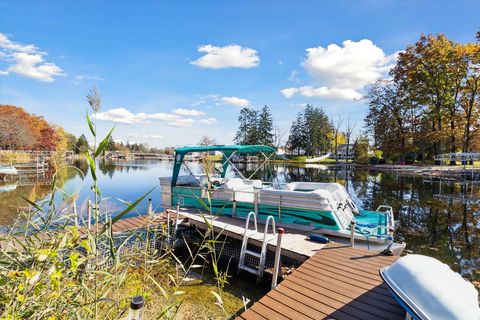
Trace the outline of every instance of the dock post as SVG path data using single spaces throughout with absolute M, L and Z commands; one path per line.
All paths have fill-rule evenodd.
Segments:
M 91 200 L 88 200 L 87 203 L 87 226 L 90 231 L 91 226 L 92 210 L 92 205 Z
M 257 216 L 258 214 L 258 193 L 254 191 L 254 211 Z
M 352 218 L 350 225 L 351 223 L 351 227 L 350 242 L 350 246 L 353 247 L 354 247 L 355 235 L 355 229 L 356 221 L 353 219 Z
M 149 216 L 152 216 L 153 215 L 152 200 L 150 197 L 148 200 L 148 207 L 147 211 Z
M 277 286 L 277 281 L 280 269 L 281 248 L 282 236 L 284 233 L 284 228 L 278 228 L 278 232 L 276 248 L 274 262 L 274 267 L 272 280 L 271 289 L 275 289 Z
M 171 211 L 167 210 L 167 244 L 171 243 L 170 242 L 170 212 Z M 178 205 L 177 203 L 177 207 L 178 209 Z
M 232 190 L 232 218 L 235 218 L 236 216 L 236 205 L 235 192 L 236 191 Z

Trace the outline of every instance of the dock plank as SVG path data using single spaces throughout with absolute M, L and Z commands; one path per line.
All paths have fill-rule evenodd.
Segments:
M 404 319 L 405 312 L 387 290 L 379 275 L 380 268 L 389 265 L 399 257 L 382 256 L 374 252 L 333 243 L 326 246 L 314 254 L 276 287 L 252 306 L 249 310 L 257 313 L 257 308 L 260 308 L 260 314 L 267 319 L 275 320 L 280 318 L 275 313 L 265 313 L 265 308 L 272 308 L 287 318 L 294 319 L 336 319 L 340 320 L 367 319 L 383 319 L 396 320 Z M 255 313 L 246 312 L 236 319 L 250 320 L 255 318 L 248 316 Z

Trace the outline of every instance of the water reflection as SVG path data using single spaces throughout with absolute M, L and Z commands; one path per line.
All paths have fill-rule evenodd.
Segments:
M 292 181 L 337 182 L 345 186 L 357 205 L 365 209 L 374 209 L 383 203 L 393 206 L 396 218 L 402 222 L 397 234 L 397 240 L 407 242 L 407 250 L 436 257 L 472 279 L 480 280 L 480 240 L 478 236 L 480 229 L 480 185 L 444 180 L 426 180 L 420 177 L 396 176 L 389 173 L 370 172 L 366 170 L 327 169 L 309 165 L 297 166 L 275 165 L 271 164 L 256 172 L 257 164 L 240 164 L 238 166 L 243 175 L 279 183 Z M 125 203 L 119 200 L 134 201 L 150 189 L 158 185 L 158 177 L 172 175 L 173 162 L 145 161 L 98 161 L 98 183 L 104 199 L 100 206 L 101 212 L 106 212 L 113 215 L 125 208 Z M 90 187 L 92 183 L 88 165 L 85 161 L 78 160 L 68 164 L 78 169 L 66 168 L 59 171 L 58 177 L 60 192 L 55 199 L 58 203 L 75 197 L 79 213 L 85 214 L 87 201 L 92 197 Z M 21 185 L 20 180 L 16 188 L 8 192 L 0 192 L 0 225 L 7 225 L 13 222 L 18 211 L 18 206 L 26 204 L 21 196 L 31 199 L 47 197 L 50 192 L 50 186 L 39 184 L 29 186 Z M 161 197 L 158 186 L 150 196 L 157 211 L 161 209 Z M 181 174 L 187 174 L 189 169 L 196 174 L 201 170 L 201 163 L 192 162 Z M 148 203 L 144 200 L 131 215 L 146 213 Z M 11 188 L 4 183 L 0 187 Z

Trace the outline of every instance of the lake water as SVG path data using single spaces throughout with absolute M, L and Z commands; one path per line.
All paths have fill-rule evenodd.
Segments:
M 445 180 L 431 180 L 419 177 L 396 176 L 388 173 L 379 173 L 366 170 L 335 170 L 315 165 L 306 166 L 275 165 L 271 171 L 257 172 L 257 176 L 274 176 L 279 182 L 290 181 L 336 182 L 345 186 L 357 205 L 365 209 L 375 209 L 382 204 L 391 205 L 394 209 L 395 218 L 401 220 L 401 226 L 396 235 L 396 241 L 406 241 L 408 251 L 432 256 L 446 263 L 466 277 L 476 281 L 480 281 L 480 186 Z M 101 206 L 102 212 L 114 214 L 126 207 L 119 199 L 132 202 L 143 195 L 151 189 L 155 188 L 147 198 L 151 198 L 154 208 L 159 211 L 162 205 L 158 177 L 171 175 L 173 163 L 165 161 L 99 161 L 97 172 L 100 190 L 104 199 Z M 59 175 L 59 190 L 56 194 L 56 202 L 59 204 L 66 199 L 70 199 L 71 194 L 75 195 L 78 211 L 85 212 L 86 202 L 91 196 L 92 179 L 85 161 L 77 160 L 70 164 L 78 169 L 69 168 L 60 170 Z M 32 199 L 36 197 L 43 198 L 50 194 L 50 186 L 22 186 L 21 180 L 13 191 L 11 182 L 0 183 L 0 225 L 5 226 L 12 223 L 17 216 L 18 206 L 26 206 L 22 196 Z M 145 214 L 149 202 L 145 200 L 130 215 Z M 254 166 L 240 165 L 240 169 L 245 175 L 253 173 Z M 192 171 L 200 171 L 200 164 L 195 162 L 188 164 Z

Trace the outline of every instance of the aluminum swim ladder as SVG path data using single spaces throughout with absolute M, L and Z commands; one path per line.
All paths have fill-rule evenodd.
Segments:
M 267 252 L 267 246 L 270 241 L 274 239 L 276 235 L 275 228 L 275 221 L 273 216 L 269 215 L 266 220 L 263 235 L 261 250 L 259 253 L 255 251 L 247 250 L 249 238 L 257 234 L 259 234 L 258 230 L 257 219 L 255 212 L 250 212 L 247 217 L 246 221 L 245 228 L 240 254 L 238 268 L 238 273 L 242 270 L 252 273 L 257 275 L 257 284 L 262 279 L 265 267 L 266 258 Z M 255 257 L 259 259 L 258 268 L 251 267 L 245 264 L 245 260 L 247 255 Z M 254 229 L 249 229 L 250 221 L 251 217 L 253 217 Z M 268 233 L 270 222 L 272 222 L 272 233 Z

